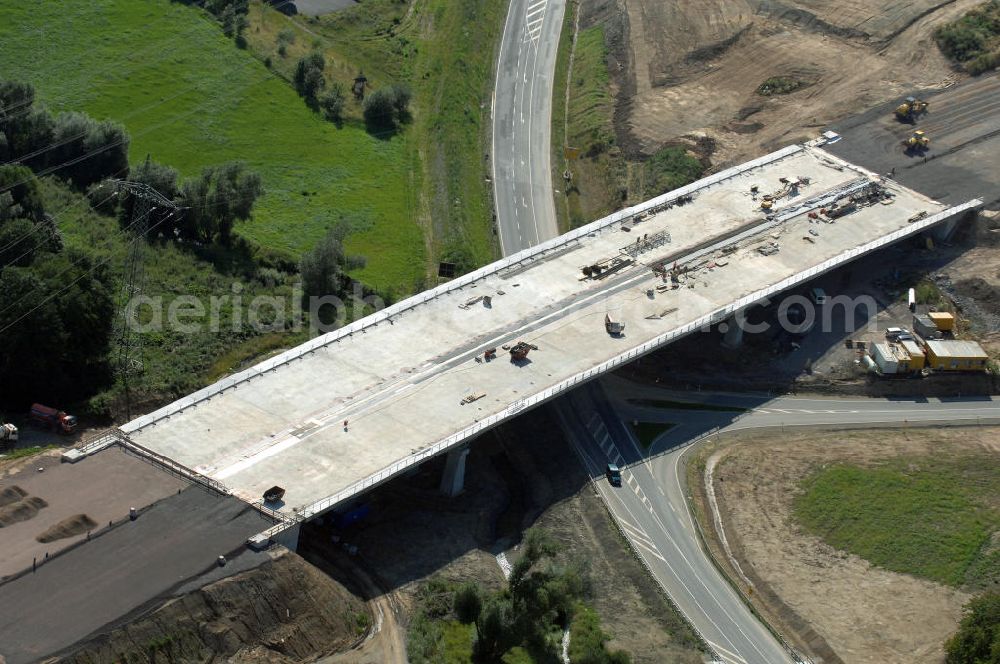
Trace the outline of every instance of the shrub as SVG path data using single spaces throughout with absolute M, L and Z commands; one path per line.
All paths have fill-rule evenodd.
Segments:
M 973 74 L 979 74 L 996 68 L 1000 61 L 1000 0 L 992 0 L 972 10 L 960 18 L 937 29 L 934 35 L 940 49 L 949 57 L 962 64 L 966 70 Z
M 479 616 L 482 606 L 482 598 L 479 591 L 478 586 L 472 583 L 465 583 L 455 592 L 454 603 L 454 611 L 458 620 L 464 624 L 469 624 L 475 621 Z
M 343 86 L 338 83 L 334 83 L 329 90 L 319 101 L 320 108 L 327 119 L 334 122 L 340 122 L 343 117 L 343 112 L 346 99 Z
M 321 52 L 313 52 L 301 58 L 297 63 L 293 76 L 293 83 L 296 90 L 310 105 L 315 106 L 319 94 L 325 86 L 325 80 L 323 74 L 325 66 L 325 59 Z
M 964 615 L 957 633 L 948 640 L 946 647 L 946 664 L 1000 664 L 1000 592 L 993 591 L 972 599 L 964 608 Z
M 409 120 L 409 104 L 413 95 L 408 86 L 397 84 L 377 89 L 364 100 L 364 117 L 369 130 L 390 130 L 395 129 L 401 124 Z

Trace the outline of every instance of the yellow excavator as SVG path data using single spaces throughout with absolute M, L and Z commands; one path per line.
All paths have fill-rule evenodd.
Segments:
M 903 141 L 906 152 L 910 153 L 919 152 L 923 152 L 929 148 L 930 139 L 926 136 L 924 131 L 920 130 L 915 130 L 909 138 Z
M 902 122 L 911 123 L 915 122 L 917 118 L 927 112 L 929 103 L 911 96 L 905 99 L 895 110 L 896 119 Z

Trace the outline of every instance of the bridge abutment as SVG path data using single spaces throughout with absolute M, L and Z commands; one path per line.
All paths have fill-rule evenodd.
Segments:
M 283 546 L 292 551 L 296 551 L 299 537 L 301 524 L 297 522 L 283 529 L 272 538 L 274 542 Z

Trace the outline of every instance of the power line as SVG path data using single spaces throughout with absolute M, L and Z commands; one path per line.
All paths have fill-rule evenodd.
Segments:
M 215 203 L 204 205 L 203 207 L 211 209 L 239 197 L 238 192 L 230 196 L 217 197 Z M 166 221 L 177 213 L 172 212 L 148 229 L 147 236 L 155 230 Z M 4 314 L 23 300 L 29 294 L 24 294 L 22 297 L 4 309 L 0 311 L 0 320 L 2 320 Z M 171 207 L 176 207 L 178 212 L 189 208 L 180 206 L 164 196 L 162 200 Z M 134 221 L 124 228 L 119 230 L 118 233 L 127 236 L 128 232 L 132 229 Z M 58 278 L 74 267 L 79 267 L 79 265 L 73 264 L 59 273 L 53 278 Z M 110 260 L 110 257 L 98 265 L 99 266 Z M 96 269 L 89 271 L 92 273 Z
M 52 300 L 65 292 L 85 277 L 90 276 L 99 268 L 102 267 L 113 258 L 109 255 L 94 266 L 54 293 L 51 294 L 35 306 L 23 314 L 0 329 L 1 334 L 29 316 L 43 306 Z M 147 232 L 152 232 L 157 227 L 171 217 L 175 213 L 171 213 L 149 228 Z M 24 299 L 23 297 L 17 301 L 19 302 Z
M 119 328 L 116 335 L 118 342 L 117 371 L 124 387 L 126 413 L 127 419 L 131 420 L 131 376 L 133 369 L 142 370 L 142 359 L 141 352 L 142 336 L 134 331 L 130 321 L 130 314 L 134 312 L 132 304 L 142 291 L 144 279 L 144 266 L 143 245 L 147 230 L 147 220 L 150 214 L 161 206 L 172 209 L 171 216 L 182 209 L 148 184 L 128 181 L 114 181 L 116 192 L 126 192 L 135 200 L 132 212 L 132 239 L 125 263 L 120 311 Z
M 67 210 L 78 207 L 82 204 L 88 202 L 87 197 L 82 197 L 80 200 L 65 206 L 56 213 L 44 213 L 51 215 L 53 219 L 58 220 L 58 215 L 61 215 Z M 0 249 L 0 254 L 15 246 L 34 233 L 36 229 L 34 227 L 18 238 L 10 242 Z M 110 196 L 94 205 L 88 206 L 92 208 L 101 206 L 109 200 Z M 117 172 L 111 177 L 120 177 L 129 167 L 125 167 Z M 9 266 L 24 256 L 24 254 L 16 259 L 7 263 Z M 37 249 L 42 244 L 40 243 L 33 248 Z M 81 219 L 86 212 L 76 218 Z

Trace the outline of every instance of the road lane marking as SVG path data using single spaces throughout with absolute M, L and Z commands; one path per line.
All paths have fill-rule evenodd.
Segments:
M 632 539 L 632 543 L 640 547 L 647 552 L 657 558 L 662 562 L 666 563 L 666 559 L 653 547 L 648 546 L 638 540 Z
M 719 635 L 734 648 L 737 647 L 730 640 L 727 634 L 712 618 L 687 584 L 678 573 L 669 560 L 663 558 L 662 562 L 676 582 L 684 590 L 701 613 L 702 617 L 715 628 Z M 653 513 L 654 519 L 657 523 L 671 545 L 680 555 L 691 571 L 695 569 L 683 554 L 677 544 L 659 521 L 655 513 Z M 592 464 L 593 460 L 590 454 L 579 446 L 576 436 L 570 435 L 571 442 L 586 465 Z M 708 595 L 723 612 L 731 622 L 736 623 L 722 605 L 718 598 L 710 591 L 705 586 L 704 582 L 698 579 L 701 585 L 705 587 Z M 612 493 L 613 497 L 617 498 L 617 504 L 629 514 L 633 520 L 638 521 L 630 508 L 618 494 Z M 624 521 L 618 510 L 613 507 L 611 499 L 605 499 L 616 521 L 620 523 Z M 647 565 L 650 565 L 644 550 L 635 550 Z M 657 579 L 658 583 L 667 591 L 665 584 Z M 737 629 L 747 638 L 746 634 L 737 625 Z M 606 495 L 602 490 L 602 495 Z
M 740 655 L 714 643 L 707 640 L 708 645 L 727 661 L 737 662 L 741 664 L 746 664 L 746 660 Z

